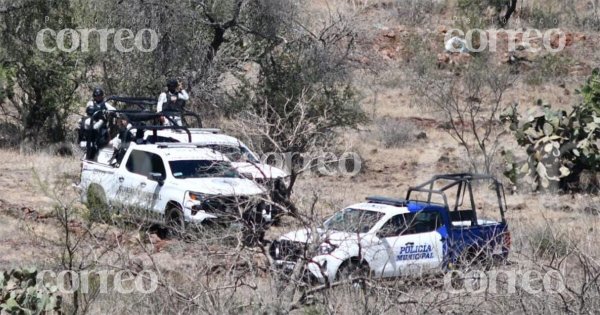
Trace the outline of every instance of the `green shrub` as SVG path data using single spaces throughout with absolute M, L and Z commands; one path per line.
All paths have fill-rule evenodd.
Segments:
M 463 17 L 457 21 L 459 22 L 457 26 L 466 32 L 469 29 L 485 29 L 490 24 L 499 22 L 500 21 L 486 18 L 483 13 L 490 7 L 494 8 L 497 13 L 500 13 L 506 5 L 506 1 L 502 0 L 458 0 L 457 5 L 458 9 L 462 16 Z

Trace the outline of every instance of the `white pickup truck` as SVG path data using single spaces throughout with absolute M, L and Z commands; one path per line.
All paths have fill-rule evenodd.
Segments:
M 82 162 L 80 187 L 82 191 L 82 202 L 94 202 L 92 211 L 103 208 L 111 208 L 141 217 L 151 222 L 164 223 L 171 227 L 184 228 L 187 223 L 201 223 L 207 220 L 219 220 L 229 216 L 240 219 L 245 211 L 256 211 L 267 217 L 270 216 L 264 201 L 267 192 L 264 187 L 240 175 L 223 154 L 208 148 L 199 148 L 194 145 L 173 143 L 136 145 L 133 141 L 123 156 L 121 163 L 112 165 L 109 162 L 113 154 L 112 148 L 103 148 L 93 161 L 84 159 Z
M 200 128 L 188 128 L 191 135 L 191 143 L 216 150 L 226 155 L 236 169 L 244 176 L 266 186 L 272 186 L 276 180 L 282 180 L 287 188 L 289 178 L 289 174 L 285 171 L 279 168 L 263 163 L 258 155 L 250 150 L 243 142 L 236 138 L 222 133 L 218 129 Z M 188 134 L 182 130 L 170 129 L 159 130 L 156 134 L 151 130 L 146 131 L 144 137 L 147 142 L 189 143 Z

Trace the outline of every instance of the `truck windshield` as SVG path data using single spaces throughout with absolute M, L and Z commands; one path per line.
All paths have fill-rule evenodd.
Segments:
M 244 162 L 248 161 L 254 163 L 258 163 L 258 162 L 253 155 L 249 150 L 242 146 L 238 146 L 219 144 L 209 144 L 204 147 L 210 148 L 225 155 L 230 161 L 235 162 Z
M 225 178 L 237 178 L 241 177 L 228 161 L 198 160 L 181 160 L 179 161 L 173 161 L 169 162 L 173 176 L 178 179 L 191 178 L 210 178 L 214 177 Z
M 384 213 L 373 211 L 348 208 L 338 212 L 324 223 L 324 227 L 326 230 L 330 230 L 354 233 L 366 233 L 383 217 Z

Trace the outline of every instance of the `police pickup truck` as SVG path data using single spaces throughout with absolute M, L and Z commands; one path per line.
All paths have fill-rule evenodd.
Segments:
M 284 235 L 272 243 L 269 250 L 277 266 L 293 271 L 297 262 L 304 261 L 310 278 L 329 283 L 352 276 L 368 276 L 379 278 L 406 276 L 418 276 L 445 271 L 462 265 L 507 259 L 510 245 L 510 236 L 504 214 L 506 206 L 502 185 L 493 177 L 469 174 L 437 175 L 426 183 L 409 189 L 406 200 L 382 197 L 370 197 L 363 203 L 352 205 L 336 213 L 324 222 L 322 227 L 295 231 Z M 496 201 L 491 204 L 481 201 L 476 202 L 474 196 L 475 182 L 481 183 L 478 188 L 493 187 Z M 312 247 L 317 249 L 316 253 L 307 250 Z M 316 242 L 319 246 L 309 246 Z M 419 199 L 417 195 L 425 197 Z
M 222 219 L 226 217 L 241 218 L 248 211 L 256 211 L 265 216 L 269 215 L 263 199 L 267 193 L 264 187 L 240 175 L 223 154 L 208 148 L 199 148 L 195 145 L 178 143 L 137 144 L 131 141 L 120 164 L 109 163 L 114 150 L 107 148 L 102 149 L 93 160 L 82 160 L 80 187 L 82 191 L 82 202 L 89 204 L 92 211 L 97 211 L 108 208 L 126 212 L 134 216 L 140 216 L 152 222 L 165 223 L 171 227 L 182 228 L 189 223 L 202 223 L 208 220 Z

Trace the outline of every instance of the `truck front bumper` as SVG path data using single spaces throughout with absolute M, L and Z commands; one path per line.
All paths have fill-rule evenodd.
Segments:
M 306 265 L 304 271 L 304 277 L 311 282 L 326 283 L 334 283 L 337 272 L 343 261 L 331 255 L 321 255 L 313 257 Z M 295 262 L 280 260 L 275 260 L 276 267 L 284 270 L 285 273 L 292 273 L 296 266 Z

